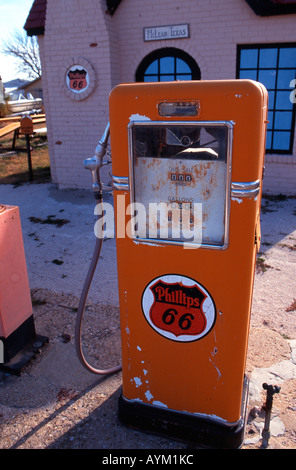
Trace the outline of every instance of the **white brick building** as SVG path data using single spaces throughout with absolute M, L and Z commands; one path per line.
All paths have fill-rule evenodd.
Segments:
M 108 120 L 108 96 L 111 89 L 118 83 L 148 80 L 199 79 L 216 79 L 253 78 L 263 82 L 269 91 L 270 110 L 263 191 L 267 193 L 296 194 L 296 158 L 294 86 L 296 74 L 296 1 L 285 0 L 168 0 L 35 0 L 25 26 L 29 35 L 38 34 L 42 64 L 44 98 L 47 122 L 52 179 L 59 187 L 86 188 L 90 187 L 90 175 L 82 166 L 83 160 L 91 156 Z M 88 73 L 89 85 L 79 93 L 69 88 L 68 71 L 76 72 L 84 68 Z

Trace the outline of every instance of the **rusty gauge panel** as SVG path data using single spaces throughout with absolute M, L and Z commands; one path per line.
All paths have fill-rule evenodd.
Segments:
M 231 157 L 232 151 L 232 124 L 228 122 L 185 122 L 170 122 L 143 121 L 139 122 L 130 122 L 129 133 L 131 196 L 133 203 L 145 205 L 146 220 L 139 220 L 133 234 L 134 238 L 143 240 L 147 239 L 151 242 L 181 244 L 185 242 L 195 244 L 209 248 L 224 249 L 228 244 Z M 179 220 L 187 215 L 187 224 Z M 171 209 L 177 209 L 177 219 Z M 175 232 L 180 226 L 185 229 L 180 232 Z M 160 210 L 162 202 L 164 210 Z M 161 230 L 164 226 L 168 230 Z

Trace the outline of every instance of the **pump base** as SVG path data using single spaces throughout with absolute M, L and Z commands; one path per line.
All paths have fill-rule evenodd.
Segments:
M 0 371 L 16 375 L 20 375 L 22 369 L 35 355 L 46 342 L 48 342 L 48 337 L 37 335 L 35 329 L 33 315 L 32 315 L 27 319 L 21 325 L 6 338 L 0 336 L 0 339 L 3 345 L 3 363 L 0 362 Z
M 244 379 L 244 390 L 242 404 L 242 416 L 240 420 L 233 425 L 226 425 L 216 421 L 188 413 L 184 413 L 173 410 L 165 409 L 146 404 L 128 400 L 121 394 L 118 404 L 119 408 L 119 418 L 125 425 L 159 434 L 189 442 L 205 447 L 224 449 L 236 449 L 241 447 L 244 438 L 246 410 L 248 390 L 248 378 Z

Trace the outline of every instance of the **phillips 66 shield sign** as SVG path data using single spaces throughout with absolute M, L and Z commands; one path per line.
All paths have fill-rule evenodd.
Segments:
M 66 78 L 66 82 L 68 87 L 74 92 L 79 93 L 86 89 L 89 83 L 89 76 L 88 72 L 85 68 L 78 65 L 74 65 L 67 71 Z
M 190 342 L 200 339 L 209 333 L 215 323 L 216 313 L 215 305 L 211 296 L 202 286 L 193 279 L 180 275 L 171 274 L 158 277 L 149 283 L 143 292 L 142 301 L 142 308 L 145 318 L 153 329 L 163 336 L 174 341 L 185 342 Z

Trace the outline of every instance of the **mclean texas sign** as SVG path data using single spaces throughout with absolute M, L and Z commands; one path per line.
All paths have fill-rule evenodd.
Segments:
M 189 38 L 189 24 L 182 24 L 180 25 L 173 25 L 154 27 L 150 27 L 144 28 L 144 41 L 152 41 L 159 40 L 174 39 Z

